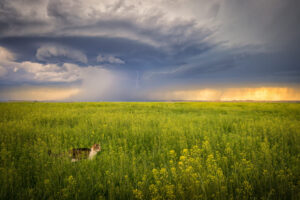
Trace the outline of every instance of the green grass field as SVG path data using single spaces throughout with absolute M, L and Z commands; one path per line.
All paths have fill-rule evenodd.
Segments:
M 0 199 L 167 199 L 300 199 L 300 104 L 278 103 L 0 103 Z M 103 149 L 94 160 L 83 160 L 73 163 L 67 158 L 56 158 L 48 155 L 48 149 L 59 154 L 75 147 L 89 147 L 95 143 L 100 143 Z

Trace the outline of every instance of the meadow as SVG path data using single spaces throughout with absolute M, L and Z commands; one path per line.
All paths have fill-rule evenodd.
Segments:
M 223 103 L 219 102 L 171 103 L 58 103 L 15 102 L 13 103 L 0 103 L 0 199 L 158 199 L 300 199 L 300 103 Z M 61 153 L 77 147 L 89 147 L 95 143 L 100 143 L 103 149 L 94 160 L 83 160 L 73 163 L 66 157 L 60 158 L 49 156 L 48 151 Z

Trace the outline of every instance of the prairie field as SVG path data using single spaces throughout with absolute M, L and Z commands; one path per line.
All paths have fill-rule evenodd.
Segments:
M 217 102 L 151 103 L 58 103 L 12 102 L 10 103 L 0 103 L 0 199 L 158 199 L 300 199 L 300 103 L 226 103 Z M 82 160 L 72 163 L 68 157 L 55 157 L 47 155 L 49 150 L 59 154 L 78 147 L 90 147 L 96 143 L 101 143 L 102 151 L 92 160 Z

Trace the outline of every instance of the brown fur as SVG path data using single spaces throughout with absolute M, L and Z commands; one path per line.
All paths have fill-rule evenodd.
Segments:
M 90 157 L 91 151 L 95 156 L 100 150 L 101 152 L 101 146 L 99 144 L 95 144 L 90 148 L 76 148 L 72 149 L 68 152 L 68 156 L 73 160 L 71 161 L 78 161 L 76 160 L 86 159 Z M 60 154 L 52 154 L 51 150 L 49 150 L 48 153 L 49 155 L 53 155 L 57 157 L 59 156 L 60 157 L 64 155 Z

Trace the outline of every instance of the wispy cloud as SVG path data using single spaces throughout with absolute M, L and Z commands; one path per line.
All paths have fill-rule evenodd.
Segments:
M 38 60 L 45 61 L 51 61 L 51 60 L 56 58 L 69 59 L 72 61 L 84 63 L 86 63 L 89 61 L 88 60 L 85 54 L 78 50 L 58 45 L 45 45 L 37 49 L 36 57 Z
M 99 54 L 96 59 L 98 60 L 96 61 L 100 63 L 104 63 L 119 64 L 125 64 L 125 62 L 119 58 L 116 57 L 111 55 L 103 55 Z
M 0 46 L 0 60 L 2 60 L 11 61 L 15 59 L 15 55 L 13 53 L 6 49 Z

